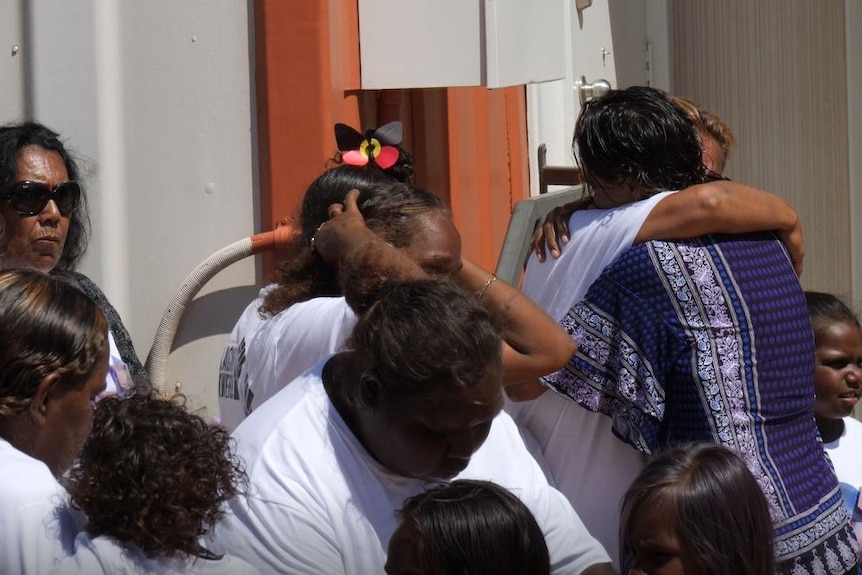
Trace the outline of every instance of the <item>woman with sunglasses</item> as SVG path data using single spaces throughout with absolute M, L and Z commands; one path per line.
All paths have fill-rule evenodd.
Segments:
M 118 314 L 101 290 L 86 276 L 75 271 L 87 249 L 89 234 L 89 220 L 86 195 L 80 181 L 77 163 L 54 131 L 34 121 L 0 127 L 0 269 L 17 268 L 30 268 L 64 275 L 99 306 L 110 322 L 111 366 L 107 382 L 109 392 L 122 391 L 146 375 L 135 351 L 131 339 Z

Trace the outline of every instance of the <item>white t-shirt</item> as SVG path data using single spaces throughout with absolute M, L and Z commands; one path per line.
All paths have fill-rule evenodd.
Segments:
M 427 483 L 393 474 L 381 466 L 362 446 L 330 402 L 320 378 L 325 359 L 254 412 L 235 432 L 239 455 L 245 460 L 250 479 L 249 498 L 231 500 L 229 514 L 216 528 L 213 548 L 240 556 L 265 573 L 337 575 L 363 575 L 383 573 L 388 542 L 398 523 L 395 514 L 406 498 L 422 491 Z M 457 477 L 491 480 L 512 490 L 533 512 L 546 537 L 555 574 L 578 574 L 590 565 L 610 562 L 608 555 L 589 534 L 565 498 L 550 485 L 526 449 L 512 420 L 503 412 L 494 420 L 487 440 L 474 455 L 468 467 Z
M 0 573 L 12 575 L 44 575 L 61 559 L 72 552 L 74 539 L 78 531 L 76 516 L 66 505 L 67 494 L 44 463 L 18 450 L 5 440 L 0 437 Z
M 521 290 L 542 307 L 553 319 L 560 319 L 577 303 L 582 300 L 591 284 L 620 253 L 633 246 L 637 234 L 653 208 L 663 199 L 674 192 L 663 192 L 646 199 L 612 209 L 596 209 L 578 210 L 571 215 L 569 222 L 570 241 L 561 247 L 561 255 L 557 260 L 547 256 L 545 262 L 539 262 L 533 252 L 529 258 Z
M 246 360 L 240 377 L 242 386 L 248 389 L 250 410 L 254 410 L 292 381 L 312 367 L 322 358 L 343 350 L 343 346 L 356 323 L 356 316 L 343 297 L 319 297 L 294 304 L 263 324 L 249 340 L 246 349 Z
M 840 437 L 834 441 L 823 444 L 824 448 L 833 464 L 837 476 L 840 483 L 850 485 L 858 491 L 862 485 L 862 423 L 851 416 L 843 418 L 844 430 Z
M 246 307 L 231 332 L 220 362 L 218 389 L 219 415 L 219 423 L 230 430 L 234 430 L 250 411 L 247 400 L 247 388 L 240 384 L 240 375 L 246 359 L 247 342 L 265 320 L 258 311 L 269 291 L 274 288 L 276 284 L 271 284 L 261 289 L 257 298 Z
M 121 357 L 112 333 L 108 330 L 109 356 L 109 367 L 106 377 L 106 383 L 105 390 L 96 398 L 97 402 L 105 397 L 112 396 L 126 397 L 133 386 L 131 375 L 127 365 Z
M 844 417 L 844 430 L 840 437 L 834 441 L 823 444 L 825 450 L 833 464 L 841 489 L 847 511 L 850 516 L 862 549 L 862 501 L 860 501 L 860 490 L 862 490 L 862 423 L 852 417 Z
M 80 533 L 75 540 L 75 554 L 64 559 L 49 575 L 182 575 L 258 575 L 259 571 L 240 559 L 227 555 L 217 560 L 211 560 L 200 558 L 149 558 L 137 547 L 125 547 L 113 538 L 103 536 L 91 538 L 85 533 Z
M 582 408 L 569 399 L 551 391 L 532 401 L 506 404 L 506 410 L 519 425 L 534 455 L 549 472 L 555 485 L 570 501 L 588 529 L 610 553 L 616 566 L 618 560 L 620 498 L 646 462 L 644 456 L 613 435 L 610 418 Z M 542 264 L 532 254 L 526 269 L 522 291 L 552 317 L 559 320 L 584 297 L 590 285 L 619 254 L 632 247 L 638 232 L 656 204 L 673 192 L 664 192 L 644 200 L 609 210 L 582 210 L 574 212 L 569 221 L 570 241 L 562 246 L 560 259 L 547 258 Z

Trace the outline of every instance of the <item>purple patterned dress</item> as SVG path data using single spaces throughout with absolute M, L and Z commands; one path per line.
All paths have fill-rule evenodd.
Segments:
M 673 443 L 711 440 L 738 451 L 766 495 L 775 528 L 775 545 L 780 573 L 844 574 L 852 569 L 857 560 L 856 546 L 835 476 L 823 450 L 814 422 L 814 342 L 804 294 L 782 245 L 770 234 L 707 237 L 683 242 L 654 241 L 638 245 L 619 256 L 592 285 L 586 297 L 560 321 L 579 344 L 579 352 L 565 368 L 542 379 L 546 384 L 586 408 L 612 417 L 615 434 L 647 455 Z

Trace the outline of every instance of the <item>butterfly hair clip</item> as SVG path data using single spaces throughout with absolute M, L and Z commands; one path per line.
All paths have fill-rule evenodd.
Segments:
M 364 166 L 370 163 L 384 169 L 392 167 L 398 160 L 399 152 L 396 146 L 402 142 L 403 128 L 401 121 L 393 121 L 375 129 L 366 131 L 364 135 L 348 125 L 340 123 L 335 123 L 335 136 L 338 149 L 341 153 L 342 161 L 346 164 L 356 166 Z

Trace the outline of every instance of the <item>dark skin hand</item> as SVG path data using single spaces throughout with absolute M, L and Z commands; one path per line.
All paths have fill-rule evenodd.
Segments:
M 795 210 L 785 201 L 774 195 L 740 183 L 725 181 L 717 181 L 690 187 L 663 199 L 655 206 L 635 238 L 635 244 L 658 239 L 686 239 L 714 233 L 743 233 L 763 231 L 774 231 L 785 245 L 797 275 L 801 275 L 805 249 L 801 225 Z M 574 211 L 595 207 L 593 199 L 586 197 L 553 209 L 546 217 L 544 224 L 535 230 L 531 240 L 530 249 L 535 252 L 538 260 L 543 263 L 546 258 L 546 248 L 555 259 L 560 257 L 561 246 L 569 242 L 568 220 Z
M 538 260 L 543 263 L 546 258 L 546 247 L 554 259 L 560 258 L 560 244 L 566 245 L 569 240 L 568 222 L 571 214 L 578 210 L 587 209 L 593 206 L 591 198 L 585 197 L 552 209 L 546 216 L 544 223 L 536 228 L 530 242 L 530 250 L 535 252 Z
M 361 313 L 372 302 L 374 293 L 387 281 L 407 281 L 425 279 L 429 276 L 410 257 L 375 234 L 366 226 L 365 221 L 357 206 L 358 190 L 351 190 L 347 195 L 344 204 L 332 204 L 329 208 L 330 219 L 320 226 L 314 236 L 313 243 L 314 248 L 326 262 L 338 270 L 339 280 L 348 303 L 357 313 Z

